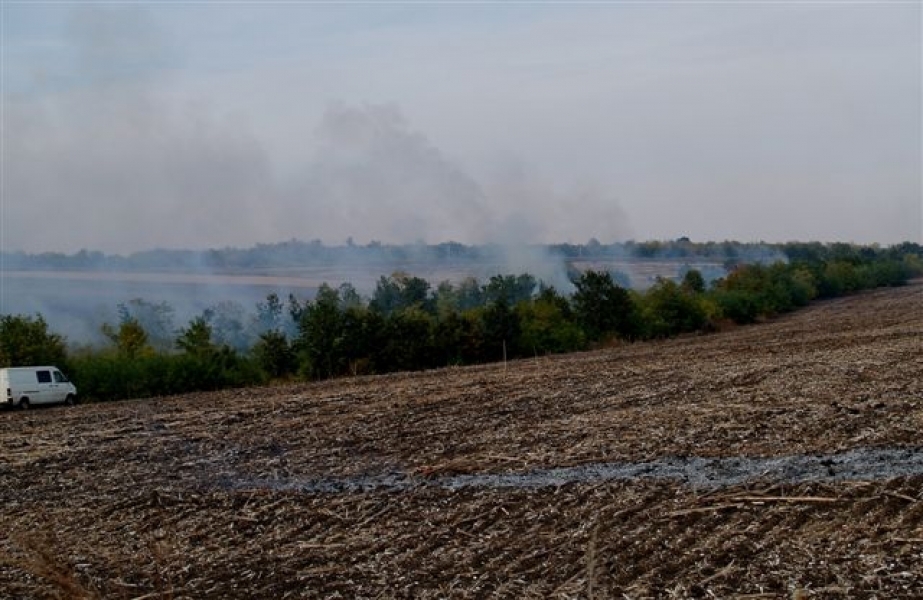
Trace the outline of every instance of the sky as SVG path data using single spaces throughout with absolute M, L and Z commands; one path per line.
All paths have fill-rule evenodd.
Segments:
M 125 253 L 156 248 L 247 247 L 293 239 L 342 243 L 547 243 L 665 239 L 768 241 L 923 242 L 921 2 L 328 2 L 0 2 L 0 251 Z

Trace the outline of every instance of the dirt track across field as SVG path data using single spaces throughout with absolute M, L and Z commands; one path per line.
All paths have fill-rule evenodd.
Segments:
M 923 598 L 923 284 L 825 302 L 778 320 L 714 334 L 487 366 L 128 402 L 0 414 L 0 596 L 22 598 L 835 598 Z

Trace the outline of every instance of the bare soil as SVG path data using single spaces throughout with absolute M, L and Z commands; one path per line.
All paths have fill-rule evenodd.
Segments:
M 794 315 L 720 333 L 486 366 L 0 414 L 0 597 L 38 598 L 923 598 L 923 283 L 816 304 Z

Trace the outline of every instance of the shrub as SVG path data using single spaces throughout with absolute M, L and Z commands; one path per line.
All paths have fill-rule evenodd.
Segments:
M 698 295 L 678 285 L 674 282 L 666 279 L 660 279 L 643 296 L 642 314 L 644 314 L 645 332 L 648 337 L 666 337 L 687 332 L 698 331 L 704 327 L 707 320 L 705 310 L 699 299 Z
M 575 317 L 588 339 L 598 341 L 609 335 L 614 334 L 627 339 L 635 337 L 641 328 L 637 307 L 629 291 L 615 284 L 609 273 L 591 271 L 587 271 L 574 281 L 576 291 L 572 298 Z
M 0 367 L 8 367 L 38 365 L 55 365 L 63 369 L 67 367 L 67 358 L 64 338 L 57 334 L 50 332 L 46 322 L 40 313 L 33 317 L 22 315 L 0 315 Z

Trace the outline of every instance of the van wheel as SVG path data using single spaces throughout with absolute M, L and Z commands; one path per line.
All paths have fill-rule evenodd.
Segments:
M 30 408 L 30 402 L 28 398 L 22 398 L 19 402 L 18 407 L 23 410 L 26 410 Z
M 67 406 L 74 406 L 76 403 L 76 399 L 74 395 L 70 394 L 66 396 L 64 403 Z

